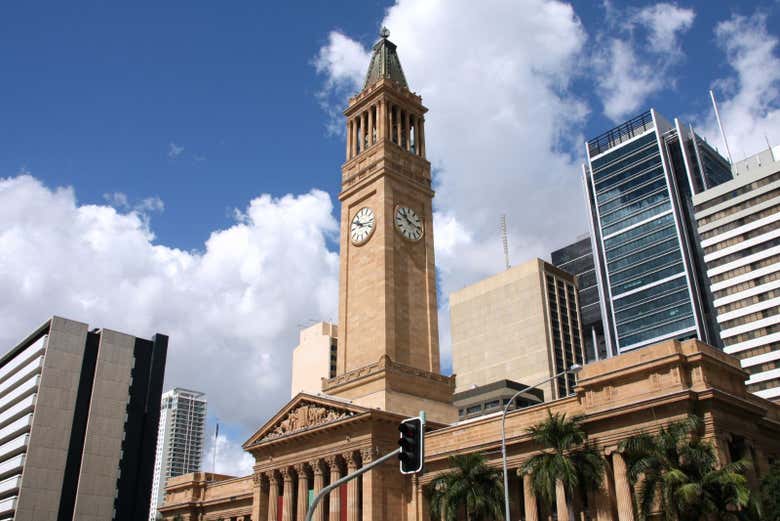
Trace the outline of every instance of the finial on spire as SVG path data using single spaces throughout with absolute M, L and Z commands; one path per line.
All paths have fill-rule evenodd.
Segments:
M 380 39 L 373 45 L 373 51 L 368 70 L 364 84 L 364 89 L 383 78 L 392 80 L 404 88 L 409 89 L 407 85 L 396 50 L 396 45 L 388 39 L 390 32 L 384 25 L 379 32 Z

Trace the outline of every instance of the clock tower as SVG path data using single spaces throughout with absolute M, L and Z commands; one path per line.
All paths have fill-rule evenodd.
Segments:
M 339 331 L 336 376 L 323 382 L 323 392 L 350 399 L 359 404 L 410 415 L 424 409 L 431 420 L 444 422 L 456 421 L 456 412 L 451 401 L 455 378 L 440 375 L 432 210 L 431 167 L 426 158 L 424 115 L 427 111 L 420 96 L 409 90 L 394 44 L 388 39 L 389 33 L 384 27 L 375 45 L 362 91 L 350 99 L 346 111 L 346 161 L 342 168 L 339 307 Z

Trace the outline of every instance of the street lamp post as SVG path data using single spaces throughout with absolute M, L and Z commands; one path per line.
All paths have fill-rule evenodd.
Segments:
M 509 495 L 508 484 L 508 477 L 506 453 L 505 420 L 510 406 L 519 395 L 527 391 L 565 374 L 570 373 L 576 375 L 583 367 L 578 364 L 574 364 L 568 369 L 543 380 L 533 385 L 526 387 L 515 393 L 505 406 L 502 413 L 501 432 L 501 445 L 502 459 L 505 506 L 505 521 L 510 521 Z

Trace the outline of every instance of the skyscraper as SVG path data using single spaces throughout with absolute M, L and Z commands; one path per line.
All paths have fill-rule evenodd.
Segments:
M 203 393 L 185 389 L 175 388 L 163 394 L 161 400 L 157 447 L 152 487 L 149 520 L 153 521 L 157 516 L 157 510 L 163 503 L 166 482 L 170 478 L 200 470 L 203 447 L 207 401 Z
M 600 297 L 607 349 L 612 355 L 671 338 L 697 338 L 718 346 L 720 342 L 699 245 L 696 238 L 691 196 L 733 178 L 729 164 L 688 126 L 675 119 L 674 125 L 652 109 L 587 142 L 586 146 L 587 162 L 582 169 L 591 217 L 591 230 L 597 250 L 594 257 L 596 273 L 600 281 Z
M 601 311 L 601 305 L 597 280 L 591 239 L 588 235 L 580 238 L 575 242 L 552 252 L 551 256 L 552 264 L 561 269 L 577 277 L 577 284 L 579 292 L 580 316 L 582 321 L 583 343 L 586 360 L 589 362 L 607 357 L 607 355 Z
M 721 338 L 726 352 L 740 359 L 742 367 L 751 375 L 746 383 L 748 390 L 764 398 L 780 400 L 780 160 L 780 147 L 776 147 L 777 156 L 769 149 L 734 165 L 735 179 L 694 196 L 697 223 L 717 314 Z
M 0 519 L 31 520 L 45 519 L 91 521 L 143 521 L 147 519 L 156 441 L 155 430 L 160 410 L 155 406 L 160 397 L 167 350 L 167 337 L 159 334 L 148 340 L 105 329 L 90 329 L 86 324 L 54 316 L 0 359 Z

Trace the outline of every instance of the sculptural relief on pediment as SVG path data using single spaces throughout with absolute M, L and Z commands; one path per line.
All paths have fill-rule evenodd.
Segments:
M 304 402 L 289 411 L 262 439 L 262 441 L 270 440 L 295 433 L 350 417 L 357 414 L 353 411 L 326 406 L 321 404 Z

